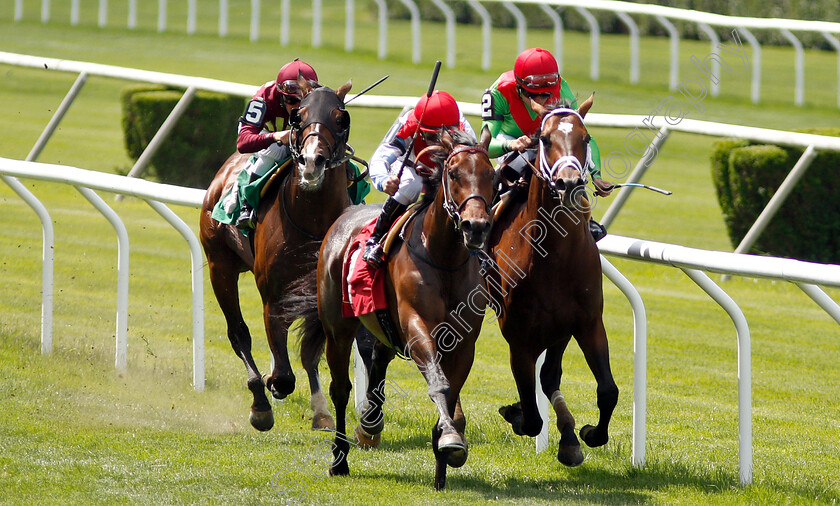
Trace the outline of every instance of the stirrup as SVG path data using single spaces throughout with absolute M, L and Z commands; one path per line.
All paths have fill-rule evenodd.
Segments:
M 235 226 L 240 229 L 255 229 L 255 222 L 256 214 L 253 208 L 243 206 L 237 219 Z
M 607 235 L 607 231 L 605 227 L 593 219 L 590 219 L 589 224 L 589 229 L 596 243 L 600 240 Z
M 363 258 L 369 265 L 375 268 L 380 268 L 384 263 L 386 261 L 383 248 L 379 241 L 372 238 L 366 242 Z

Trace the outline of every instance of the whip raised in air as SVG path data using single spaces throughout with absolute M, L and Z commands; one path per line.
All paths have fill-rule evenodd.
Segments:
M 651 186 L 638 183 L 620 183 L 612 185 L 612 188 L 627 187 L 636 187 L 643 188 L 660 193 L 666 195 L 670 195 L 674 192 Z
M 425 107 L 421 113 L 421 115 L 418 121 L 418 127 L 413 136 L 407 148 L 405 157 L 403 158 L 403 162 L 397 174 L 397 179 L 401 178 L 402 173 L 412 152 L 418 135 L 420 131 L 419 125 L 422 123 L 427 107 Z M 435 87 L 441 65 L 441 60 L 436 61 L 432 76 L 427 93 L 426 92 L 427 101 L 430 99 Z
M 355 99 L 374 88 L 385 80 L 389 77 L 389 75 L 385 75 L 374 83 L 369 86 L 363 90 L 346 101 L 345 105 Z

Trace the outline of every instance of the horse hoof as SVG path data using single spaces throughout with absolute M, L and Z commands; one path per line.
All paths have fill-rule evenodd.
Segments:
M 581 464 L 584 460 L 584 456 L 579 445 L 573 446 L 559 446 L 557 458 L 560 463 L 568 467 L 575 467 Z
M 368 449 L 377 447 L 381 440 L 381 433 L 371 434 L 366 431 L 361 425 L 357 425 L 355 429 L 356 437 L 360 447 L 364 449 Z
M 260 431 L 268 431 L 273 427 L 274 423 L 273 414 L 271 410 L 265 411 L 261 411 L 251 410 L 249 418 L 250 424 L 256 429 Z
M 521 436 L 525 434 L 522 429 L 522 412 L 520 403 L 500 407 L 499 410 L 500 415 L 510 424 L 514 433 Z
M 582 440 L 590 447 L 597 447 L 602 446 L 608 442 L 608 437 L 605 433 L 603 437 L 598 437 L 596 427 L 590 425 L 586 425 L 581 428 L 579 433 Z
M 328 430 L 330 431 L 335 430 L 335 423 L 333 417 L 328 414 L 318 414 L 313 417 L 312 424 L 312 430 Z
M 454 468 L 458 468 L 463 466 L 466 462 L 468 457 L 468 447 L 466 443 L 465 438 L 461 435 L 461 439 L 464 444 L 464 448 L 463 451 L 450 451 L 447 456 L 447 463 L 450 467 Z
M 453 462 L 460 465 L 456 465 L 451 467 L 458 467 L 464 463 L 467 458 L 467 448 L 465 442 L 459 434 L 455 433 L 456 434 L 446 434 L 441 436 L 438 441 L 438 451 L 447 454 L 447 463 Z
M 364 413 L 360 420 L 359 424 L 364 430 L 367 434 L 374 435 L 380 434 L 384 428 L 384 416 L 380 416 L 378 422 L 371 425 L 366 424 L 364 421 Z
M 335 464 L 330 466 L 329 471 L 329 476 L 349 476 L 349 467 L 345 459 L 340 464 L 336 465 Z

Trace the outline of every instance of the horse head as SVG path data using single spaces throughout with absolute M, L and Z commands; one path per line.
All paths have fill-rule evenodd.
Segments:
M 471 137 L 461 131 L 442 129 L 439 134 L 439 140 L 446 154 L 440 176 L 443 198 L 443 207 L 456 229 L 462 233 L 464 244 L 471 251 L 482 249 L 485 245 L 489 235 L 491 220 L 489 203 L 492 199 L 494 171 L 487 152 L 491 136 L 487 128 L 482 131 L 480 143 L 475 144 Z
M 545 107 L 532 103 L 542 120 L 538 143 L 538 154 L 537 177 L 546 182 L 555 198 L 562 201 L 563 205 L 569 208 L 578 209 L 589 207 L 586 197 L 585 185 L 587 181 L 589 168 L 592 162 L 589 144 L 590 136 L 582 120 L 594 102 L 594 95 L 586 99 L 577 110 L 571 108 L 563 104 Z
M 307 81 L 300 73 L 297 80 L 304 95 L 299 107 L 292 111 L 289 122 L 292 128 L 292 132 L 290 144 L 293 158 L 297 167 L 298 178 L 301 189 L 307 191 L 319 190 L 327 170 L 345 162 L 346 141 L 349 135 L 350 116 L 344 107 L 344 98 L 352 86 L 351 80 L 336 90 Z

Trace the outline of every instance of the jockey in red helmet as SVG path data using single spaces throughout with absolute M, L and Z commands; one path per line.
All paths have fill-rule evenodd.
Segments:
M 370 159 L 369 172 L 372 183 L 379 190 L 389 195 L 385 202 L 372 234 L 366 244 L 363 258 L 372 266 L 379 267 L 385 260 L 380 241 L 399 215 L 403 213 L 409 205 L 417 199 L 423 189 L 423 179 L 416 174 L 414 166 L 416 157 L 428 144 L 441 127 L 455 128 L 466 132 L 475 139 L 475 132 L 460 110 L 454 98 L 448 92 L 435 90 L 430 97 L 423 95 L 413 109 L 402 114 L 394 123 Z M 409 143 L 419 129 L 418 136 L 411 152 L 407 152 Z M 401 177 L 397 175 L 404 164 Z
M 303 96 L 297 80 L 300 73 L 308 81 L 317 81 L 318 77 L 312 66 L 305 62 L 296 59 L 282 66 L 276 80 L 268 82 L 261 86 L 249 102 L 239 122 L 239 131 L 237 141 L 237 150 L 241 153 L 255 153 L 257 159 L 245 168 L 252 182 L 263 176 L 279 162 L 290 156 L 288 144 L 289 140 L 288 120 L 292 110 L 298 107 Z M 238 191 L 232 191 L 223 204 L 232 213 L 238 203 L 242 204 L 239 216 L 235 225 L 240 228 L 254 228 L 255 212 L 253 205 L 243 198 L 238 198 Z M 282 125 L 278 125 L 278 119 L 282 119 Z
M 541 48 L 530 48 L 517 55 L 513 70 L 503 73 L 485 93 L 482 99 L 482 128 L 487 125 L 493 137 L 488 150 L 491 157 L 499 157 L 500 163 L 499 168 L 505 179 L 516 180 L 528 164 L 536 159 L 536 151 L 532 147 L 532 142 L 540 127 L 541 118 L 531 107 L 531 100 L 542 106 L 555 103 L 564 102 L 574 109 L 578 107 L 577 101 L 567 82 L 560 76 L 555 58 L 549 51 Z M 590 139 L 593 166 L 589 167 L 596 193 L 601 196 L 607 196 L 612 188 L 612 184 L 601 179 L 599 150 L 595 139 Z M 597 241 L 606 234 L 605 228 L 592 219 L 590 229 Z

